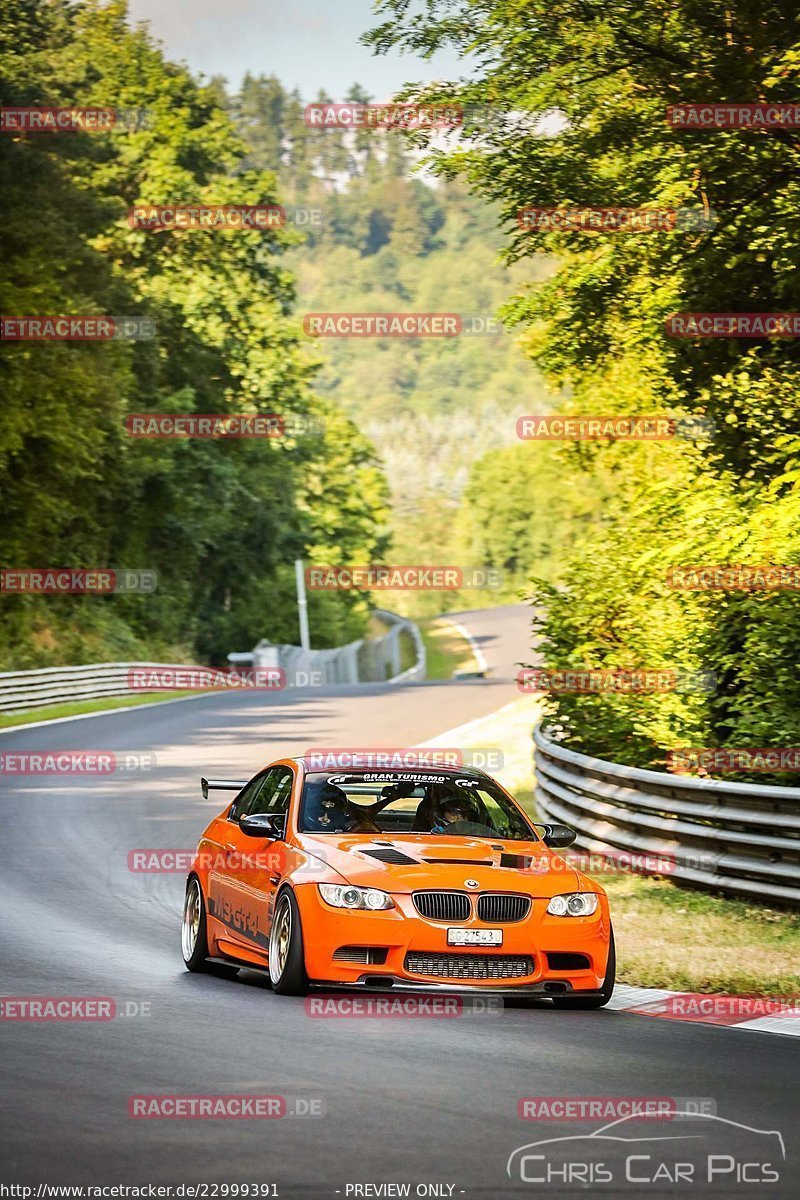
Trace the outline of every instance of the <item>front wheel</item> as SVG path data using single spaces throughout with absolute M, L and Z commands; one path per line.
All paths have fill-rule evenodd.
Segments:
M 615 984 L 616 959 L 613 929 L 611 931 L 607 968 L 603 986 L 600 992 L 590 996 L 583 996 L 576 994 L 557 997 L 553 997 L 554 1007 L 566 1009 L 597 1009 L 607 1005 L 612 996 Z
M 302 929 L 298 905 L 291 889 L 286 888 L 279 894 L 275 906 L 270 934 L 268 957 L 269 973 L 273 989 L 278 995 L 305 995 L 308 990 L 308 979 L 305 967 Z

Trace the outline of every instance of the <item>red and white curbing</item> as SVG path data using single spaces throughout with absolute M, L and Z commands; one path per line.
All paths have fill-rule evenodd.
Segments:
M 720 994 L 699 994 L 617 984 L 607 1009 L 663 1019 L 717 1026 L 754 1032 L 800 1036 L 800 998 L 782 997 L 777 998 L 733 996 Z M 755 1017 L 750 1013 L 761 1013 Z

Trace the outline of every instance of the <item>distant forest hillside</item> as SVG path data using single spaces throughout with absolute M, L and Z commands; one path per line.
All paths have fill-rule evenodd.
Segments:
M 277 172 L 279 194 L 291 217 L 293 206 L 319 211 L 320 223 L 304 227 L 305 241 L 286 256 L 296 280 L 298 318 L 305 312 L 451 312 L 494 318 L 511 290 L 544 279 L 551 271 L 545 256 L 532 256 L 509 269 L 499 260 L 503 242 L 498 210 L 457 183 L 426 176 L 406 138 L 397 131 L 314 129 L 303 122 L 304 105 L 297 93 L 288 93 L 274 76 L 245 77 L 240 94 L 225 99 L 248 149 L 247 167 Z M 314 388 L 346 412 L 372 441 L 384 463 L 392 501 L 393 554 L 396 561 L 484 562 L 493 556 L 491 531 L 480 526 L 489 496 L 481 498 L 482 480 L 493 489 L 499 477 L 490 467 L 494 452 L 505 447 L 504 470 L 522 473 L 534 489 L 527 494 L 528 513 L 519 513 L 520 544 L 496 564 L 510 573 L 506 597 L 513 597 L 534 562 L 549 575 L 544 558 L 559 537 L 547 510 L 556 469 L 547 450 L 533 460 L 530 447 L 516 442 L 516 419 L 523 413 L 549 411 L 553 401 L 514 333 L 495 321 L 495 334 L 449 339 L 322 339 L 312 348 L 321 364 Z M 416 609 L 433 610 L 447 599 L 440 594 L 417 600 Z M 479 500 L 475 513 L 461 509 L 465 488 Z M 366 102 L 371 98 L 355 85 L 345 99 Z

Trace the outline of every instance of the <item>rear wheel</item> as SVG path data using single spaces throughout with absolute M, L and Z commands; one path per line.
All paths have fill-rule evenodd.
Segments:
M 268 958 L 269 973 L 273 989 L 279 995 L 305 995 L 308 990 L 308 978 L 305 967 L 303 937 L 298 905 L 291 889 L 285 888 L 279 895 L 276 901 L 270 934 Z
M 238 974 L 238 968 L 209 962 L 206 926 L 206 908 L 201 886 L 197 876 L 191 876 L 187 883 L 181 934 L 181 945 L 184 962 L 190 972 L 204 972 L 232 978 Z
M 607 968 L 602 991 L 589 996 L 582 996 L 578 993 L 564 996 L 554 997 L 553 1001 L 554 1007 L 566 1009 L 597 1009 L 607 1005 L 611 998 L 614 991 L 616 963 L 614 934 L 612 928 L 611 933 Z

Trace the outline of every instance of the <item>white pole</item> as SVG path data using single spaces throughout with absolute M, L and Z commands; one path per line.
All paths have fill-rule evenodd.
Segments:
M 310 651 L 310 642 L 305 584 L 303 565 L 303 560 L 299 559 L 295 561 L 295 570 L 301 646 L 305 651 Z

